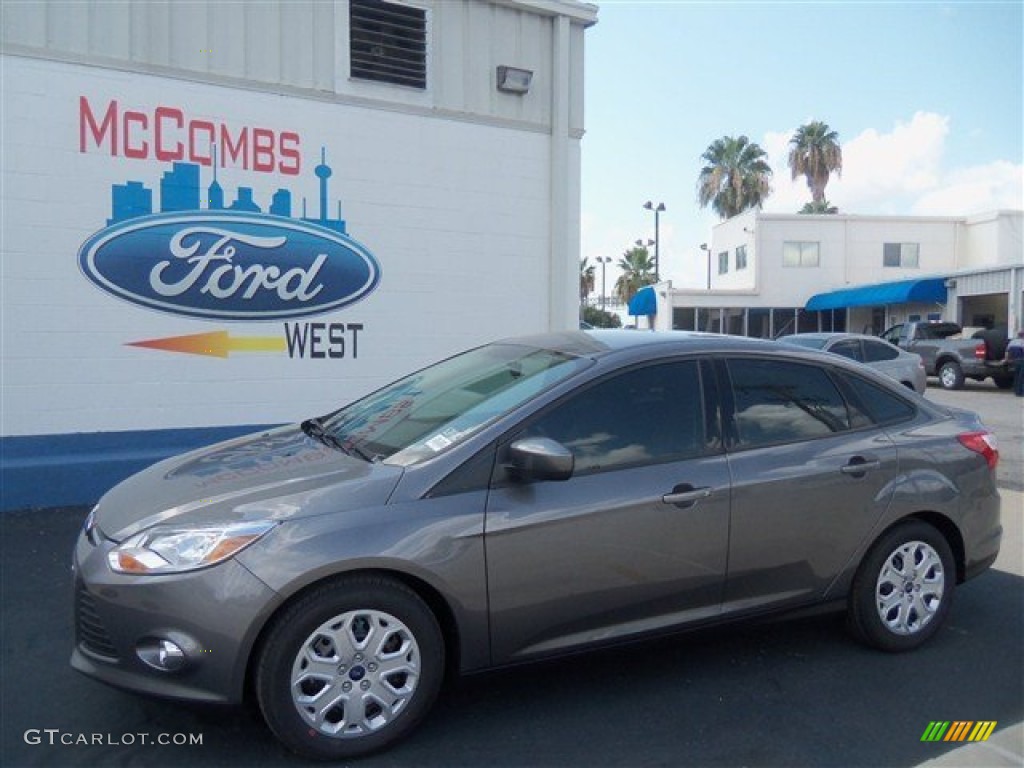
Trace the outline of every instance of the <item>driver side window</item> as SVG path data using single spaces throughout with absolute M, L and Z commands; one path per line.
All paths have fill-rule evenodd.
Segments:
M 634 369 L 612 376 L 574 395 L 540 416 L 516 437 L 546 437 L 556 440 L 574 453 L 576 473 L 597 472 L 637 465 L 652 464 L 698 456 L 706 453 L 705 423 L 701 382 L 697 361 L 682 361 Z

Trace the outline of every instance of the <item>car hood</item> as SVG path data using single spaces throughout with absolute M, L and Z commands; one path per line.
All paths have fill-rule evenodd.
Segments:
M 386 503 L 403 472 L 402 468 L 363 460 L 344 453 L 305 435 L 297 424 L 235 439 L 162 461 L 130 477 L 108 492 L 97 505 L 95 521 L 104 536 L 119 541 L 157 523 L 194 524 L 251 520 L 282 520 Z

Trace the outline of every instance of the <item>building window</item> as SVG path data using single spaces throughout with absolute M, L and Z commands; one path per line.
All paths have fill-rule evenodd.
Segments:
M 423 9 L 381 0 L 350 0 L 349 9 L 350 33 L 350 71 L 353 78 L 384 82 L 426 89 L 426 13 Z
M 783 267 L 819 267 L 819 242 L 785 241 L 783 245 Z
M 883 267 L 919 268 L 919 243 L 883 243 Z
M 718 254 L 718 274 L 725 274 L 728 272 L 729 256 L 728 251 L 723 251 Z
M 736 258 L 736 270 L 738 271 L 747 268 L 747 252 L 746 245 L 741 245 L 736 248 L 735 260 Z

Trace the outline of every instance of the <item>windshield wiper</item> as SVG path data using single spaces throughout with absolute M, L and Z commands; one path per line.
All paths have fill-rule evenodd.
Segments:
M 301 428 L 305 434 L 347 455 L 354 455 L 370 463 L 374 463 L 377 457 L 371 455 L 350 441 L 343 441 L 325 429 L 321 420 L 317 418 L 311 418 L 301 423 Z

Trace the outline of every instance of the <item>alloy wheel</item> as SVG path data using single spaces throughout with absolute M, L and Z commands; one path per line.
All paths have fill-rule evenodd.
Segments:
M 933 620 L 943 600 L 946 577 L 941 556 L 928 544 L 921 541 L 910 541 L 902 544 L 888 555 L 878 575 L 875 592 L 878 615 L 883 624 L 892 632 L 899 635 L 912 635 L 918 633 Z
M 395 616 L 379 610 L 350 610 L 323 623 L 308 636 L 302 644 L 292 666 L 291 689 L 293 703 L 304 720 L 322 734 L 336 738 L 360 737 L 384 727 L 402 712 L 413 696 L 420 678 L 421 656 L 419 646 L 411 630 Z

